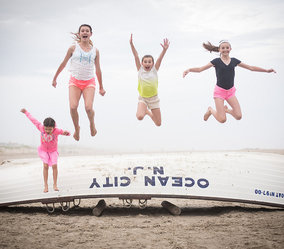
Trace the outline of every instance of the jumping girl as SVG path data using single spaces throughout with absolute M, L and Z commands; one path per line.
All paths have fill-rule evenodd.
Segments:
M 55 122 L 52 118 L 46 118 L 42 124 L 33 117 L 27 110 L 23 108 L 21 112 L 25 114 L 41 133 L 41 144 L 38 148 L 38 154 L 43 162 L 43 166 L 44 188 L 44 193 L 48 192 L 48 175 L 49 165 L 53 170 L 53 188 L 55 191 L 59 191 L 57 184 L 58 169 L 57 168 L 58 153 L 57 149 L 58 139 L 58 135 L 70 136 L 70 132 L 57 128 Z
M 164 43 L 161 45 L 163 49 L 154 66 L 154 58 L 150 55 L 146 55 L 142 58 L 141 63 L 138 54 L 135 48 L 133 42 L 132 35 L 131 33 L 130 41 L 130 45 L 134 56 L 137 69 L 138 73 L 138 88 L 139 94 L 137 111 L 136 116 L 138 120 L 143 120 L 145 115 L 149 115 L 154 122 L 156 126 L 160 126 L 161 122 L 160 101 L 158 95 L 158 77 L 157 72 L 161 64 L 163 58 L 168 48 L 170 43 L 169 43 L 168 39 L 164 39 Z
M 210 68 L 214 66 L 216 71 L 217 83 L 214 90 L 214 97 L 216 110 L 209 106 L 207 111 L 204 115 L 204 120 L 207 121 L 212 114 L 218 122 L 222 123 L 226 122 L 226 113 L 231 114 L 235 119 L 240 120 L 242 117 L 241 109 L 238 101 L 235 95 L 236 90 L 234 86 L 235 67 L 238 66 L 252 71 L 263 72 L 271 73 L 272 72 L 276 73 L 274 69 L 265 69 L 258 67 L 245 64 L 239 60 L 235 58 L 230 58 L 229 54 L 232 48 L 228 41 L 222 40 L 218 47 L 213 45 L 209 42 L 207 43 L 203 43 L 203 47 L 209 51 L 220 52 L 220 57 L 213 60 L 206 65 L 201 67 L 194 68 L 190 68 L 183 72 L 183 78 L 190 72 L 201 72 Z M 230 110 L 224 103 L 225 99 L 231 107 Z
M 68 50 L 66 55 L 63 61 L 60 65 L 53 79 L 52 87 L 56 87 L 57 83 L 57 78 L 60 73 L 65 67 L 69 59 L 71 58 L 70 68 L 71 76 L 69 82 L 69 95 L 70 111 L 75 130 L 73 137 L 79 142 L 80 136 L 79 116 L 77 110 L 81 96 L 82 94 L 83 96 L 85 104 L 85 108 L 90 124 L 91 136 L 95 136 L 97 132 L 94 121 L 94 114 L 93 104 L 96 86 L 95 82 L 94 67 L 95 69 L 100 88 L 99 92 L 103 97 L 105 93 L 102 82 L 102 76 L 99 59 L 100 59 L 99 50 L 93 46 L 93 44 L 90 39 L 92 35 L 92 29 L 90 25 L 86 24 L 82 24 L 79 28 L 78 33 L 74 33 L 76 44 L 71 46 Z

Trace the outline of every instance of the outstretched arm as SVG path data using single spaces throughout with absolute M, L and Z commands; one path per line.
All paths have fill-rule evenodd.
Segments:
M 247 64 L 241 62 L 241 63 L 238 64 L 238 66 L 239 66 L 246 69 L 251 70 L 249 71 L 264 72 L 270 73 L 272 72 L 276 73 L 277 72 L 273 69 L 264 69 L 259 67 L 247 65 Z
M 69 131 L 60 129 L 57 128 L 56 131 L 57 129 L 57 134 L 63 135 L 66 136 L 70 136 L 71 134 Z M 55 133 L 55 129 L 53 132 Z
M 60 65 L 55 74 L 53 79 L 52 86 L 56 88 L 57 82 L 57 80 L 56 82 L 58 76 L 65 67 L 68 61 L 71 57 L 75 49 L 75 45 L 74 45 L 72 46 L 68 49 L 68 50 L 66 55 L 63 61 Z
M 163 40 L 164 42 L 163 44 L 159 44 L 161 45 L 163 49 L 159 57 L 156 62 L 155 66 L 156 70 L 159 70 L 159 68 L 161 64 L 163 58 L 168 48 L 170 43 L 168 39 L 167 38 Z
M 141 66 L 140 60 L 137 52 L 134 46 L 132 37 L 133 35 L 131 34 L 130 40 L 130 44 L 132 52 L 134 56 L 137 69 L 139 72 L 139 70 Z
M 39 131 L 42 131 L 43 129 L 43 125 L 37 120 L 24 108 L 22 108 L 21 111 L 23 113 L 28 117 L 28 120 L 29 118 L 31 122 L 36 126 Z
M 100 87 L 99 93 L 103 96 L 104 96 L 106 92 L 103 87 L 102 80 L 102 74 L 100 66 L 100 57 L 98 49 L 96 51 L 95 65 L 96 69 L 96 73 L 97 77 Z
M 71 134 L 69 131 L 65 130 L 55 127 L 54 131 L 53 129 L 53 134 L 59 135 L 70 136 Z
M 69 131 L 63 131 L 62 135 L 69 136 L 71 135 Z
M 184 77 L 190 72 L 195 72 L 199 73 L 212 67 L 213 65 L 211 62 L 206 65 L 201 67 L 191 68 L 188 69 L 183 72 L 183 77 Z

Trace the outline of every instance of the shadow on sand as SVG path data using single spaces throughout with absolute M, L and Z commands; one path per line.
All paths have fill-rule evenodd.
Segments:
M 234 212 L 245 213 L 268 212 L 284 212 L 284 209 L 280 208 L 260 207 L 259 206 L 255 207 L 229 206 L 214 206 L 210 207 L 182 207 L 180 216 L 217 216 Z M 143 209 L 135 206 L 129 208 L 121 206 L 114 206 L 108 205 L 105 209 L 102 214 L 102 216 L 116 217 L 117 216 L 134 216 L 138 215 L 155 216 L 172 216 L 169 212 L 161 206 L 150 206 Z M 0 207 L 0 213 L 7 212 L 13 214 L 13 213 L 32 214 L 38 213 L 39 214 L 49 214 L 46 208 L 43 204 L 42 206 L 22 206 Z M 66 211 L 62 210 L 59 204 L 56 204 L 54 212 L 49 215 L 64 215 L 79 216 L 92 215 L 92 211 L 94 207 L 73 207 Z

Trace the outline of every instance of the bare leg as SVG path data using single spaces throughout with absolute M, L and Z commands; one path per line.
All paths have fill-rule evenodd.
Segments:
M 233 108 L 231 109 L 229 109 L 226 105 L 225 108 L 226 113 L 228 113 L 232 115 L 236 120 L 240 120 L 242 118 L 242 114 L 241 110 L 240 105 L 236 97 L 237 96 L 234 96 L 232 97 L 227 100 L 228 104 Z
M 57 183 L 58 171 L 57 164 L 53 165 L 52 164 L 53 174 L 53 188 L 55 191 L 59 191 L 58 186 L 57 188 Z
M 73 136 L 75 140 L 79 141 L 80 137 L 80 130 L 79 121 L 79 117 L 77 109 L 79 104 L 79 102 L 81 95 L 82 92 L 81 91 L 78 87 L 74 86 L 70 86 L 69 89 L 69 96 L 70 112 L 75 130 L 75 131 Z
M 145 116 L 145 115 L 149 115 L 151 118 L 152 114 L 147 108 L 147 105 L 143 102 L 138 102 L 137 110 L 136 115 L 137 119 L 139 120 L 143 120 Z
M 150 116 L 154 122 L 156 126 L 161 126 L 161 113 L 160 108 L 156 108 L 151 110 L 152 114 L 152 116 Z
M 206 113 L 204 115 L 204 120 L 207 121 L 210 116 L 213 115 L 218 122 L 222 123 L 226 122 L 226 114 L 224 104 L 224 100 L 219 98 L 214 98 L 216 109 L 215 111 L 212 107 L 208 107 L 208 109 Z
M 44 193 L 47 193 L 48 191 L 48 171 L 49 167 L 47 163 L 46 165 L 44 162 L 43 166 L 43 170 L 44 186 Z
M 83 96 L 85 103 L 85 108 L 90 124 L 90 126 L 91 136 L 95 136 L 97 132 L 96 127 L 95 129 L 94 117 L 95 113 L 93 107 L 94 98 L 95 92 L 95 88 L 91 87 L 88 87 L 83 90 Z
M 151 110 L 148 109 L 146 104 L 143 102 L 138 102 L 138 104 L 136 116 L 138 120 L 143 120 L 146 115 L 147 115 L 153 120 L 157 127 L 161 125 L 161 115 L 160 108 L 156 108 Z

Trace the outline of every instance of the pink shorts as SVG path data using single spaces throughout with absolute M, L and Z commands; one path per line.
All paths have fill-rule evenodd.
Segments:
M 90 87 L 95 88 L 96 86 L 95 82 L 95 78 L 93 78 L 89 80 L 79 80 L 74 77 L 71 75 L 69 82 L 69 87 L 71 86 L 75 86 L 79 88 L 79 89 L 83 91 L 86 88 Z
M 235 96 L 236 88 L 234 86 L 231 88 L 227 90 L 220 87 L 216 85 L 214 91 L 214 98 L 220 98 L 226 100 L 234 96 Z
M 51 152 L 46 152 L 40 149 L 38 149 L 38 154 L 41 159 L 43 162 L 44 163 L 49 165 L 50 166 L 57 164 L 58 157 L 58 153 L 57 151 Z

